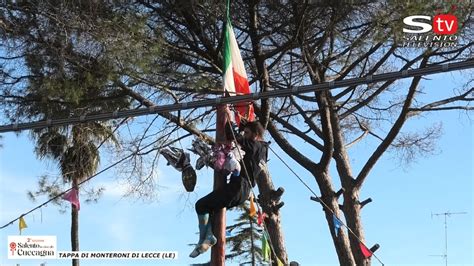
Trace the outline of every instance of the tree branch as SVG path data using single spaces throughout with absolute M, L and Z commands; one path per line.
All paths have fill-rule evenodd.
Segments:
M 313 174 L 318 167 L 318 164 L 317 164 L 294 148 L 288 141 L 279 131 L 272 121 L 269 121 L 267 128 L 273 138 L 277 143 L 290 157 L 296 161 L 307 170 Z
M 200 138 L 208 143 L 212 145 L 215 143 L 215 140 L 211 137 L 203 132 L 192 125 L 187 123 L 179 117 L 172 114 L 168 112 L 160 112 L 159 115 L 164 118 L 167 119 L 188 132 Z M 138 93 L 134 91 L 121 82 L 115 82 L 119 87 L 131 97 L 147 107 L 152 107 L 157 106 L 153 102 L 147 99 Z
M 422 77 L 418 76 L 413 78 L 403 107 L 398 118 L 383 141 L 379 145 L 363 167 L 356 179 L 355 189 L 359 191 L 363 183 L 367 177 L 370 171 L 386 150 L 391 144 L 397 136 L 408 117 L 410 107 L 414 98 L 418 85 Z M 425 67 L 427 63 L 429 57 L 424 56 L 422 62 L 420 63 L 420 67 Z
M 305 112 L 302 107 L 297 104 L 293 96 L 290 96 L 290 99 L 292 103 L 297 109 L 299 113 L 304 119 L 305 122 L 309 127 L 318 137 L 322 139 L 323 137 L 323 133 L 321 129 L 312 121 L 312 119 L 307 116 L 306 116 Z
M 271 111 L 270 116 L 271 118 L 281 124 L 286 128 L 293 134 L 299 137 L 319 150 L 321 151 L 325 150 L 323 145 L 307 135 L 305 132 L 303 132 L 294 126 L 290 123 L 279 117 L 273 113 Z
M 261 91 L 266 91 L 270 88 L 269 81 L 269 77 L 268 70 L 265 65 L 265 58 L 262 52 L 261 46 L 260 42 L 261 40 L 258 33 L 258 1 L 250 1 L 248 5 L 249 23 L 249 35 L 251 40 L 252 46 L 252 50 L 257 70 L 257 77 L 259 77 L 260 83 Z M 270 102 L 267 98 L 261 101 L 261 111 L 259 115 L 260 121 L 265 129 L 269 120 L 270 112 Z
M 409 110 L 410 114 L 408 115 L 413 116 L 414 116 L 422 112 L 427 111 L 453 110 L 472 110 L 472 107 L 466 106 L 455 106 L 443 107 L 444 105 L 458 101 L 474 101 L 474 98 L 472 98 L 466 97 L 474 93 L 474 87 L 468 90 L 464 93 L 460 95 L 433 102 L 429 104 L 424 105 L 423 107 L 417 108 L 410 108 Z
M 332 112 L 330 103 L 329 92 L 324 91 L 322 92 L 316 93 L 316 97 L 318 101 L 319 111 L 320 109 L 321 122 L 322 132 L 324 143 L 324 150 L 319 163 L 322 169 L 327 170 L 329 166 L 331 158 L 333 157 L 334 147 L 334 135 L 333 128 L 331 122 L 331 112 Z
M 359 102 L 358 104 L 350 108 L 345 112 L 341 114 L 341 118 L 343 119 L 351 113 L 356 111 L 365 106 L 373 100 L 380 94 L 388 88 L 395 80 L 390 80 L 388 81 L 387 81 L 379 88 L 372 94 L 364 100 Z M 424 54 L 421 54 L 415 58 L 407 63 L 400 69 L 401 71 L 409 69 L 409 68 L 419 60 L 425 56 Z

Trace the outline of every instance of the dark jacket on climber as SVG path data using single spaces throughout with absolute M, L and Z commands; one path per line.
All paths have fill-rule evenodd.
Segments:
M 197 201 L 195 207 L 198 215 L 200 236 L 199 241 L 195 248 L 189 256 L 194 258 L 207 251 L 213 245 L 218 241 L 212 233 L 212 227 L 209 221 L 209 215 L 218 210 L 224 208 L 231 208 L 242 204 L 249 199 L 251 188 L 255 186 L 257 178 L 263 166 L 266 162 L 267 156 L 268 143 L 263 141 L 264 130 L 262 126 L 259 122 L 248 122 L 242 120 L 240 126 L 240 131 L 243 135 L 237 132 L 237 128 L 234 124 L 232 127 L 228 124 L 226 126 L 226 136 L 229 141 L 235 139 L 245 153 L 241 162 L 241 169 L 238 175 L 232 174 L 229 182 L 222 187 L 215 190 Z
M 259 122 L 246 122 L 242 121 L 241 126 L 242 130 L 244 133 L 244 136 L 236 133 L 235 127 L 231 129 L 230 125 L 226 127 L 226 135 L 229 139 L 233 139 L 233 136 L 235 136 L 236 140 L 240 145 L 245 154 L 242 160 L 244 164 L 241 168 L 240 176 L 242 180 L 250 181 L 251 186 L 255 187 L 256 183 L 256 179 L 262 169 L 264 164 L 266 163 L 268 151 L 268 142 L 263 141 L 258 134 L 263 134 L 264 130 Z M 246 138 L 245 134 L 257 134 L 257 138 Z M 246 129 L 250 133 L 245 133 Z M 247 172 L 249 175 L 247 179 Z M 263 132 L 261 133 L 255 133 L 257 132 Z M 245 169 L 248 171 L 243 170 Z

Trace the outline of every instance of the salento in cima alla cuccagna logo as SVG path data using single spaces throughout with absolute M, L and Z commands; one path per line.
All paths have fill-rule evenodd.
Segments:
M 458 18 L 452 13 L 456 10 L 456 6 L 452 5 L 449 13 L 442 13 L 438 9 L 433 16 L 425 15 L 411 15 L 403 18 L 403 33 L 401 47 L 416 48 L 426 48 L 430 47 L 435 48 L 443 48 L 454 47 L 458 45 L 458 36 L 457 34 L 459 26 Z
M 9 250 L 8 255 L 8 259 L 42 259 L 47 258 L 52 259 L 56 258 L 56 248 L 57 244 L 56 236 L 8 236 L 8 246 Z

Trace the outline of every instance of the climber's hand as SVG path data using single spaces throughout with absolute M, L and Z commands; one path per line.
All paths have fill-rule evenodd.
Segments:
M 225 111 L 228 117 L 227 117 L 228 119 L 232 117 L 234 114 L 231 110 L 227 104 L 225 107 Z
M 240 120 L 239 130 L 242 132 L 246 126 L 248 122 L 248 121 L 244 116 L 243 118 L 241 115 Z

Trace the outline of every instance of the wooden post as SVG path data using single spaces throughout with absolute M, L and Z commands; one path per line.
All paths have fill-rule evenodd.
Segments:
M 226 225 L 226 209 L 224 208 L 214 213 L 212 220 L 213 232 L 217 239 L 217 244 L 212 247 L 211 252 L 211 266 L 221 266 L 225 265 L 225 243 L 226 239 L 225 235 Z M 216 143 L 226 143 L 225 132 L 225 125 L 227 121 L 225 109 L 226 105 L 222 105 L 217 107 L 216 129 Z M 219 171 L 214 170 L 214 189 L 224 186 L 226 182 L 226 177 Z
M 71 203 L 71 235 L 71 250 L 74 251 L 79 251 L 79 211 L 75 205 Z M 79 184 L 78 186 L 79 181 L 77 177 L 72 177 L 72 185 L 74 189 L 76 189 L 77 193 L 79 193 Z M 80 260 L 78 259 L 72 259 L 72 266 L 79 266 L 80 264 Z
M 250 215 L 249 217 L 251 233 L 251 250 L 252 266 L 256 266 L 255 254 L 254 241 L 254 236 L 253 234 L 254 230 L 253 223 L 253 219 Z

